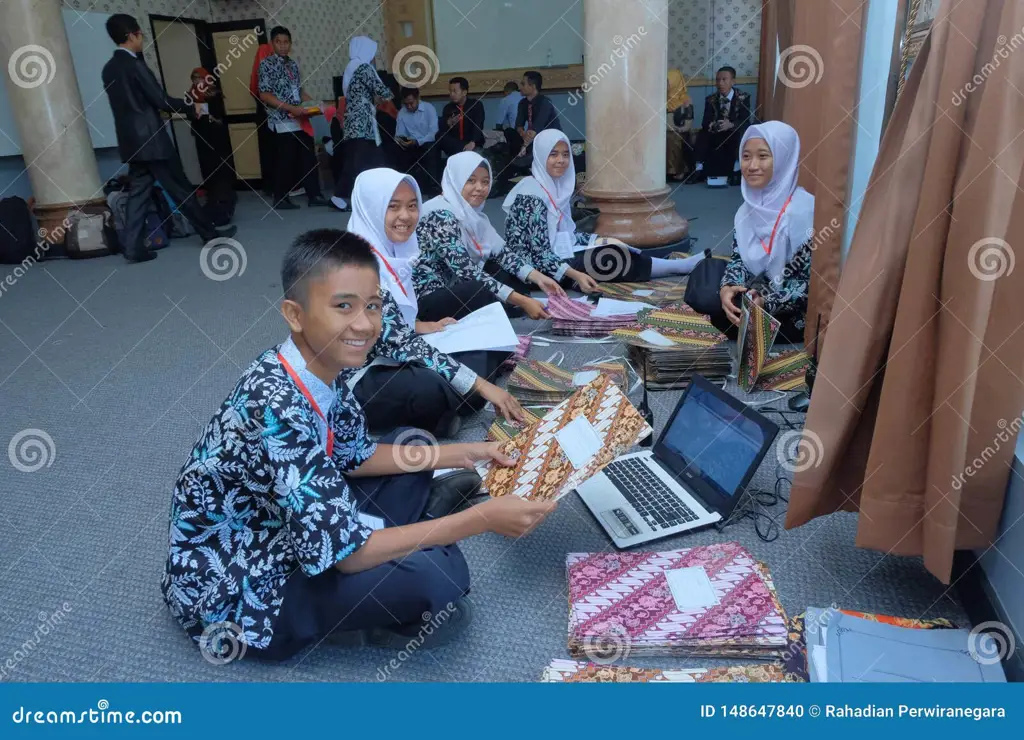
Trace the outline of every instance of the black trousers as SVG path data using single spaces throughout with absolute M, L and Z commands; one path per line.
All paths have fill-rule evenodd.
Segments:
M 426 614 L 438 615 L 469 592 L 470 578 L 468 566 L 460 550 L 454 545 L 422 548 L 406 556 L 354 574 L 345 574 L 333 567 L 311 578 L 298 569 L 290 575 L 283 589 L 281 609 L 270 646 L 263 650 L 250 649 L 245 656 L 273 660 L 285 660 L 318 643 L 333 632 L 381 627 L 386 628 L 417 629 Z M 402 475 L 347 479 L 359 512 L 384 519 L 385 527 L 403 526 L 424 520 L 431 486 L 432 471 L 423 471 Z M 393 443 L 402 429 L 382 439 L 382 443 Z
M 276 133 L 267 125 L 267 109 L 262 103 L 257 102 L 256 122 L 257 126 L 257 139 L 261 169 L 262 191 L 272 195 L 275 179 L 275 143 Z
M 704 172 L 707 177 L 720 177 L 732 175 L 739 153 L 739 144 L 742 137 L 742 131 L 737 127 L 725 132 L 712 132 L 702 129 L 698 134 L 696 151 L 697 161 L 704 163 Z
M 461 282 L 449 287 L 439 289 L 418 298 L 418 319 L 422 321 L 438 321 L 444 318 L 460 319 L 472 312 L 499 300 L 483 282 L 474 280 Z
M 470 140 L 463 140 L 459 139 L 455 136 L 443 136 L 437 144 L 443 154 L 447 157 L 462 152 Z
M 126 257 L 134 257 L 146 251 L 143 241 L 146 215 L 152 202 L 154 182 L 159 181 L 178 207 L 204 241 L 208 241 L 216 236 L 216 230 L 195 197 L 195 189 L 188 181 L 178 158 L 164 160 L 128 163 L 130 183 L 126 211 L 126 225 L 120 237 L 122 251 Z
M 507 286 L 517 293 L 529 296 L 534 288 L 531 284 L 521 280 L 515 275 L 507 271 L 495 260 L 489 259 L 484 263 L 483 268 L 485 272 L 494 278 L 499 282 Z
M 588 275 L 599 282 L 646 282 L 651 279 L 652 259 L 645 254 L 637 254 L 617 245 L 608 245 L 592 248 L 576 253 L 569 263 L 572 268 Z M 563 277 L 563 284 L 573 285 L 573 281 Z
M 307 198 L 319 197 L 321 193 L 319 178 L 319 169 L 312 137 L 303 132 L 275 133 L 275 151 L 276 157 L 275 168 L 274 203 L 282 201 L 299 181 L 305 189 Z
M 412 144 L 405 148 L 398 147 L 398 169 L 403 172 L 412 175 L 416 180 L 424 194 L 441 191 L 441 152 L 439 146 L 434 142 L 429 142 L 425 144 Z
M 365 170 L 386 166 L 384 154 L 381 148 L 377 146 L 374 140 L 368 139 L 349 139 L 344 142 L 344 165 L 340 176 L 335 185 L 334 195 L 346 199 L 350 199 L 356 177 Z

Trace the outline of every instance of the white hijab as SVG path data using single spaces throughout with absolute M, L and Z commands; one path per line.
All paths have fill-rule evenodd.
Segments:
M 772 153 L 774 161 L 772 179 L 765 187 L 758 189 L 750 187 L 745 180 L 740 184 L 744 202 L 737 211 L 734 221 L 738 251 L 745 265 L 755 276 L 766 275 L 773 284 L 779 284 L 782 280 L 786 266 L 802 245 L 814 236 L 814 197 L 797 184 L 800 156 L 799 136 L 792 127 L 780 121 L 771 121 L 748 127 L 740 144 L 740 153 L 747 141 L 754 138 L 764 139 Z M 767 253 L 764 246 L 770 243 L 773 227 L 776 231 L 771 253 Z M 789 205 L 780 219 L 779 213 L 790 198 Z
M 356 70 L 363 64 L 369 64 L 372 69 L 378 46 L 379 45 L 368 36 L 356 36 L 349 41 L 349 52 L 350 60 L 343 73 L 343 94 L 347 97 L 351 80 Z
M 447 210 L 452 212 L 460 223 L 463 233 L 463 244 L 473 260 L 478 263 L 486 260 L 503 249 L 504 241 L 491 224 L 484 211 L 484 204 L 475 209 L 463 196 L 462 191 L 470 176 L 481 166 L 486 167 L 489 175 L 493 176 L 489 162 L 476 152 L 464 151 L 448 157 L 442 180 L 442 194 L 426 202 L 423 207 L 423 216 L 438 210 Z
M 532 195 L 541 199 L 548 208 L 548 222 L 550 243 L 554 246 L 561 231 L 564 238 L 574 239 L 575 225 L 571 215 L 571 202 L 576 189 L 576 176 L 574 164 L 571 154 L 571 143 L 567 135 L 560 130 L 548 129 L 539 133 L 533 141 L 533 158 L 531 176 L 525 178 L 512 189 L 503 203 L 503 208 L 506 213 L 510 212 L 512 205 L 518 195 Z M 547 158 L 559 141 L 565 142 L 570 151 L 569 165 L 565 173 L 556 180 L 547 172 Z
M 388 290 L 398 304 L 404 318 L 410 326 L 414 328 L 418 309 L 418 305 L 412 278 L 413 267 L 419 252 L 414 223 L 411 237 L 403 243 L 392 242 L 386 235 L 385 220 L 388 206 L 397 188 L 402 182 L 406 182 L 413 188 L 419 205 L 422 210 L 422 199 L 420 190 L 414 178 L 387 168 L 374 168 L 363 172 L 357 176 L 352 193 L 352 213 L 346 229 L 366 239 L 374 249 L 380 268 L 381 286 Z

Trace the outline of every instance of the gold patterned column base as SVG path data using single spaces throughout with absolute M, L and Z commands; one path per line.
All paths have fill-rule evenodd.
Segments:
M 68 218 L 71 213 L 82 212 L 89 214 L 103 215 L 106 220 L 110 218 L 106 198 L 99 197 L 83 201 L 33 206 L 33 213 L 39 223 L 38 240 L 47 242 L 52 245 L 64 243 L 67 231 L 70 225 Z M 70 257 L 77 257 L 77 254 L 69 254 Z
M 643 193 L 619 193 L 582 191 L 587 200 L 600 210 L 596 231 L 599 235 L 617 238 L 631 246 L 657 248 L 683 240 L 688 236 L 688 221 L 677 213 L 674 202 L 668 197 L 670 189 L 666 187 L 656 191 Z

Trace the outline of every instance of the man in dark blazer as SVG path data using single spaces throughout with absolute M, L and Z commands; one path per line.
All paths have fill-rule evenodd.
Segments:
M 485 141 L 484 127 L 485 117 L 483 102 L 479 100 L 468 100 L 469 82 L 465 77 L 454 77 L 449 82 L 449 93 L 450 101 L 443 109 L 440 117 L 438 138 L 441 150 L 447 157 L 463 151 L 482 151 Z
M 129 165 L 130 184 L 126 212 L 126 226 L 120 237 L 124 257 L 130 262 L 144 262 L 156 258 L 156 253 L 146 248 L 143 241 L 146 215 L 153 196 L 154 183 L 158 180 L 204 241 L 233 236 L 238 229 L 233 226 L 218 231 L 208 218 L 197 201 L 181 166 L 176 149 L 165 127 L 161 112 L 194 114 L 194 108 L 181 99 L 168 97 L 143 59 L 143 34 L 136 19 L 130 15 L 114 14 L 106 22 L 107 32 L 118 48 L 103 69 L 102 78 L 113 112 L 121 160 Z
M 754 123 L 750 95 L 734 87 L 736 72 L 731 66 L 719 69 L 716 75 L 716 92 L 706 97 L 702 124 L 697 143 L 697 172 L 702 172 L 706 178 L 728 178 L 729 185 L 739 185 L 740 174 L 736 165 L 739 157 L 739 144 L 748 126 Z

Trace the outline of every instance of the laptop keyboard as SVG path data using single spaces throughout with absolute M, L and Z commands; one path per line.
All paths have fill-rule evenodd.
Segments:
M 644 519 L 653 530 L 666 529 L 697 520 L 698 516 L 643 462 L 643 458 L 631 458 L 612 462 L 603 471 L 632 506 Z

